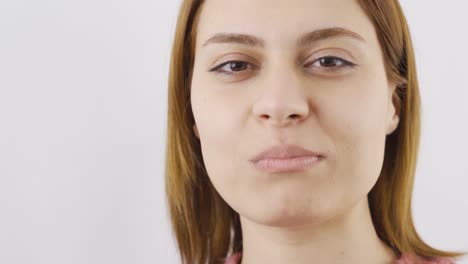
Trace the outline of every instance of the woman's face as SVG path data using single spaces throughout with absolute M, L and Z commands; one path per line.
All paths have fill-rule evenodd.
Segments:
M 383 164 L 385 137 L 397 128 L 398 120 L 391 98 L 396 85 L 388 81 L 385 74 L 382 54 L 373 25 L 356 1 L 330 0 L 237 0 L 207 0 L 201 12 L 196 40 L 195 60 L 191 85 L 191 103 L 196 125 L 195 131 L 200 140 L 204 162 L 210 179 L 218 192 L 229 205 L 242 216 L 258 223 L 281 226 L 320 222 L 343 213 L 365 198 L 377 180 Z M 324 154 L 325 158 L 305 171 L 285 173 L 269 173 L 256 169 L 249 160 L 265 149 L 282 143 L 298 145 Z M 257 42 L 243 38 L 245 43 L 220 42 L 223 38 L 205 44 L 213 35 L 222 33 L 248 34 L 262 40 Z M 303 34 L 333 27 L 343 28 L 353 32 L 347 35 L 313 34 L 299 42 Z M 222 64 L 232 59 L 235 63 Z

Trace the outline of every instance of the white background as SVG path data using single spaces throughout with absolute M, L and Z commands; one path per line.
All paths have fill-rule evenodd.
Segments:
M 0 3 L 0 263 L 68 264 L 179 263 L 175 242 L 172 237 L 165 205 L 163 167 L 166 135 L 167 83 L 169 56 L 180 1 L 116 0 L 45 1 L 5 0 Z M 423 103 L 423 136 L 414 192 L 414 220 L 421 235 L 430 245 L 449 250 L 468 250 L 468 165 L 466 152 L 468 148 L 468 89 L 467 72 L 468 49 L 466 2 L 457 0 L 437 1 L 417 1 L 403 0 L 402 4 L 408 19 L 414 42 Z M 468 264 L 467 257 L 459 263 Z

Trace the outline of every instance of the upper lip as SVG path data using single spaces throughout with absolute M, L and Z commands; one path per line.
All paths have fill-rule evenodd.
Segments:
M 296 145 L 287 144 L 283 145 L 277 145 L 267 149 L 263 151 L 249 161 L 256 162 L 263 159 L 290 159 L 300 157 L 308 156 L 312 156 L 323 157 L 323 155 L 315 151 L 309 150 Z

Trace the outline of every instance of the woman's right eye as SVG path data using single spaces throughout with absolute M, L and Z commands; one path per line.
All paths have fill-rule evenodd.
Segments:
M 255 67 L 251 64 L 244 61 L 242 61 L 230 60 L 219 65 L 210 70 L 210 72 L 214 72 L 227 75 L 236 75 L 240 73 L 246 69 L 249 65 L 253 68 Z

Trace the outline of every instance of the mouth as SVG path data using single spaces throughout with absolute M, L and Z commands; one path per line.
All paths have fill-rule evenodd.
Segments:
M 261 159 L 257 161 L 252 161 L 255 168 L 261 171 L 271 173 L 283 173 L 298 172 L 307 170 L 312 168 L 318 165 L 322 161 L 323 157 L 310 155 L 308 156 L 302 156 L 290 158 L 267 158 Z
M 263 159 L 288 159 L 306 156 L 311 156 L 324 157 L 323 154 L 319 153 L 316 151 L 310 150 L 297 145 L 287 144 L 283 144 L 281 145 L 277 145 L 269 148 L 261 152 L 250 160 L 251 161 L 256 162 Z

